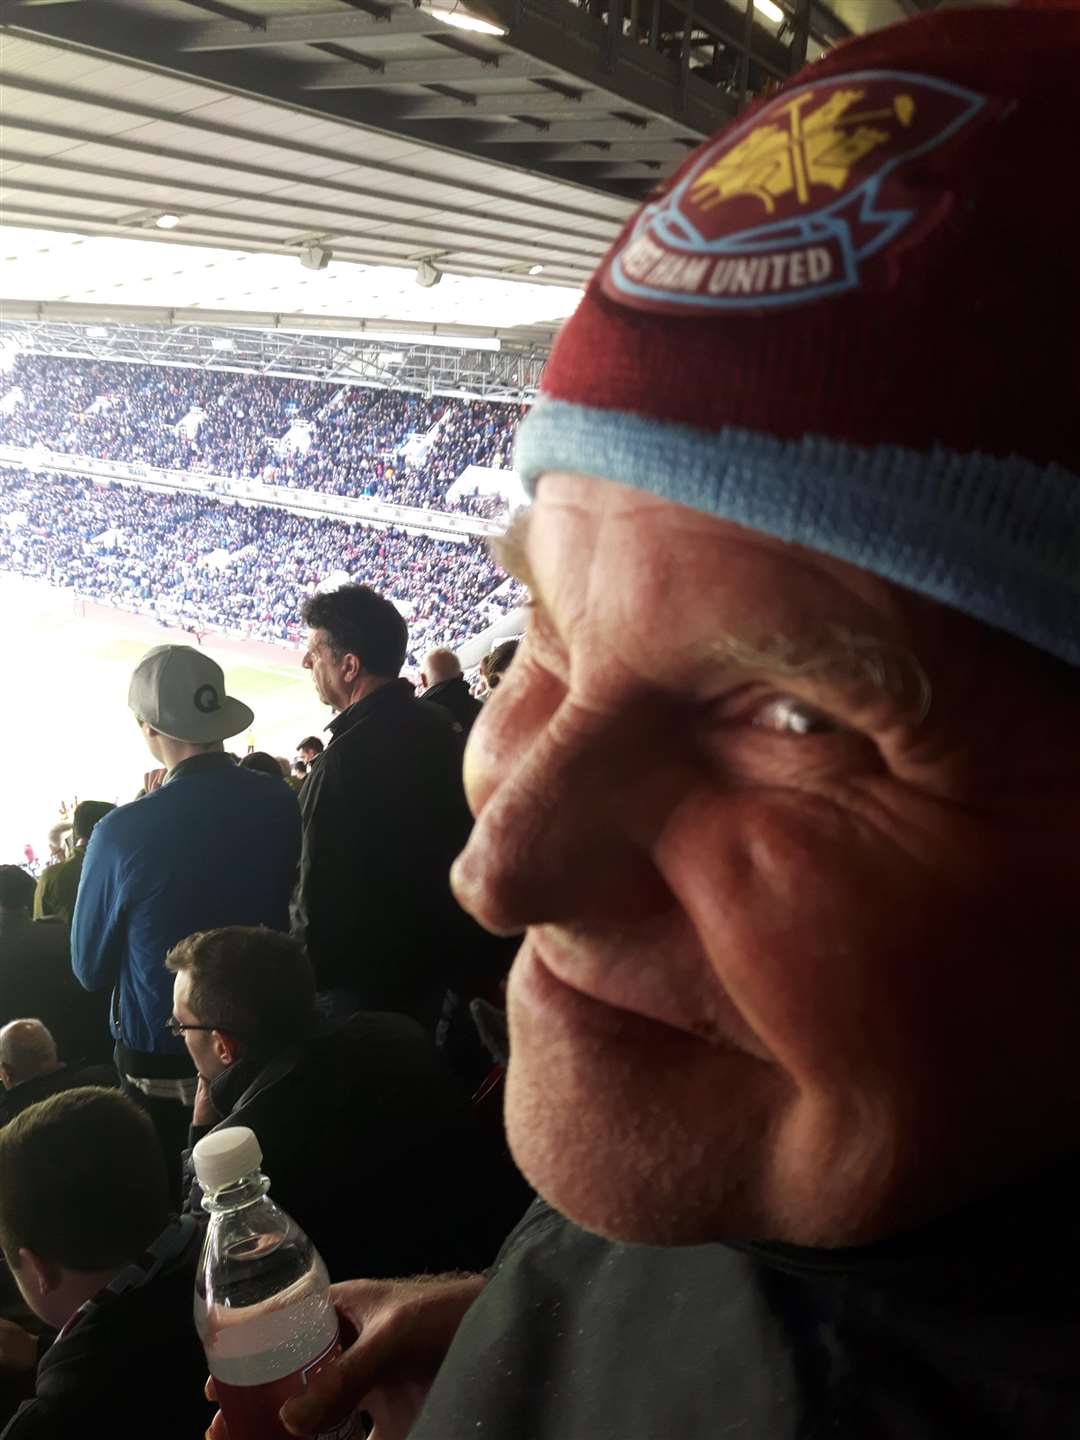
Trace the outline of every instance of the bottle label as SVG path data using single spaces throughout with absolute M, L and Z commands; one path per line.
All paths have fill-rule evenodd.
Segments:
M 280 1419 L 279 1411 L 287 1400 L 304 1390 L 326 1365 L 341 1353 L 340 1340 L 336 1337 L 325 1351 L 302 1368 L 276 1380 L 253 1386 L 240 1386 L 226 1383 L 215 1376 L 215 1384 L 220 1408 L 227 1424 L 230 1440 L 292 1440 Z M 338 1425 L 319 1432 L 313 1440 L 356 1440 L 360 1433 L 355 1417 L 349 1417 Z

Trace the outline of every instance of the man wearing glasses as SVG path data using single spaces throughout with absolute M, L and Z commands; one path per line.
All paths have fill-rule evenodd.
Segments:
M 190 1140 L 192 1146 L 213 1128 L 243 1124 L 258 1135 L 274 1199 L 298 1220 L 314 1241 L 332 1274 L 369 1273 L 385 1276 L 488 1263 L 525 1204 L 521 1191 L 483 1150 L 466 1095 L 446 1072 L 418 1023 L 402 1015 L 362 1012 L 334 1025 L 319 1021 L 312 964 L 296 939 L 267 929 L 235 926 L 194 935 L 174 946 L 165 963 L 173 975 L 173 1011 L 166 1028 L 184 1042 L 199 1076 Z M 201 1194 L 187 1158 L 183 1183 L 187 1209 L 201 1215 Z

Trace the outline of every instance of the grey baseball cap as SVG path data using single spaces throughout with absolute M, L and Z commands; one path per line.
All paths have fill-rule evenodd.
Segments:
M 167 737 L 191 743 L 211 743 L 231 737 L 250 727 L 254 718 L 253 711 L 242 702 L 226 694 L 224 674 L 220 666 L 202 651 L 184 645 L 162 645 L 148 651 L 134 671 L 129 689 L 128 705 L 136 716 Z

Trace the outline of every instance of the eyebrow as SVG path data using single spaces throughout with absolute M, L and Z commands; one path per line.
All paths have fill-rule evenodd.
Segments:
M 836 624 L 826 624 L 814 633 L 797 639 L 779 633 L 759 640 L 733 634 L 724 635 L 706 646 L 706 655 L 744 673 L 806 682 L 852 700 L 871 692 L 889 700 L 916 724 L 926 719 L 931 706 L 932 688 L 924 667 L 911 651 L 877 636 L 857 632 Z M 534 605 L 543 611 L 527 552 L 531 510 L 519 509 L 504 533 L 488 542 L 495 561 L 509 574 L 528 586 Z
M 858 633 L 839 625 L 827 624 L 814 634 L 798 640 L 778 634 L 756 643 L 735 635 L 725 636 L 707 646 L 709 655 L 746 673 L 809 682 L 854 700 L 870 691 L 892 701 L 918 724 L 928 716 L 933 693 L 927 673 L 915 655 L 903 647 L 876 636 Z

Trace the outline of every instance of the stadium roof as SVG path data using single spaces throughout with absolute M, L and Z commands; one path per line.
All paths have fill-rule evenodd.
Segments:
M 275 0 L 10 0 L 5 9 L 3 199 L 7 224 L 89 234 L 156 236 L 162 214 L 177 217 L 173 238 L 212 247 L 300 256 L 330 250 L 339 259 L 517 279 L 540 267 L 539 283 L 582 285 L 639 197 L 678 164 L 701 135 L 720 127 L 754 88 L 791 72 L 815 41 L 829 43 L 850 27 L 820 0 L 688 0 L 468 0 L 471 15 L 447 0 Z M 885 23 L 924 0 L 836 0 L 864 22 Z M 450 27 L 463 16 L 483 15 L 492 34 Z
M 838 38 L 929 8 L 936 0 L 607 0 L 58 0 L 6 0 L 3 30 L 3 146 L 0 159 L 0 316 L 6 346 L 64 355 L 238 369 L 513 399 L 533 393 L 553 334 L 636 202 L 750 97 Z

